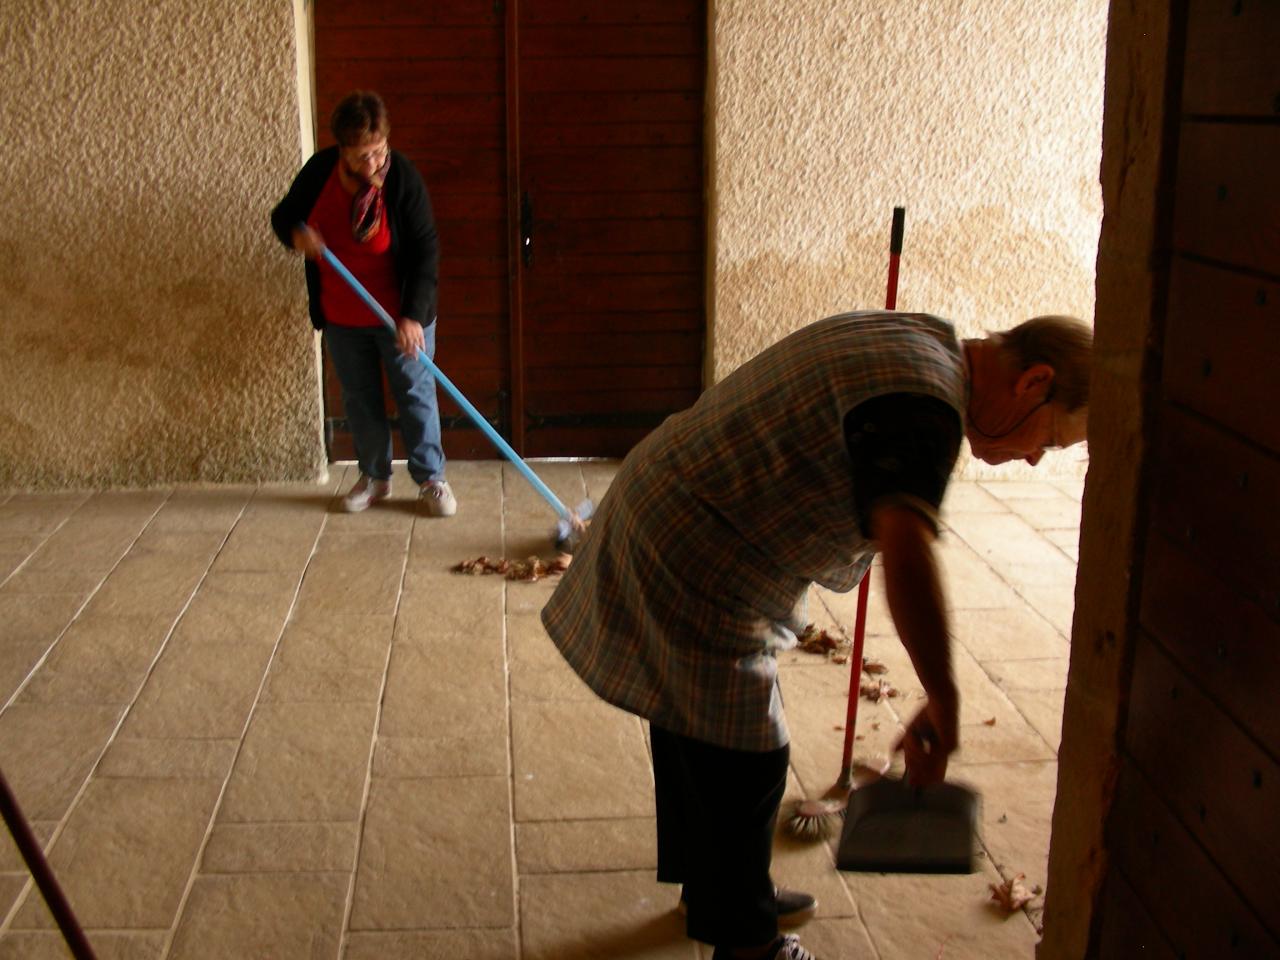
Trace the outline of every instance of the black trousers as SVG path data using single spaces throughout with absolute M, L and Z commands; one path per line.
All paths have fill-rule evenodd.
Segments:
M 650 726 L 655 782 L 658 867 L 658 881 L 684 884 L 688 937 L 724 948 L 753 946 L 774 940 L 778 932 L 774 886 L 770 874 L 773 836 L 779 807 L 785 790 L 790 747 L 764 753 L 730 750 Z

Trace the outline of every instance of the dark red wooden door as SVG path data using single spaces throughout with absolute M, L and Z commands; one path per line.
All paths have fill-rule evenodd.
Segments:
M 337 100 L 354 88 L 379 90 L 391 113 L 391 143 L 418 164 L 433 199 L 441 248 L 437 363 L 467 396 L 527 456 L 620 456 L 667 415 L 690 404 L 701 388 L 703 327 L 702 112 L 706 13 L 702 0 L 507 0 L 452 0 L 448 3 L 322 0 L 315 7 L 317 125 L 321 144 L 328 143 L 327 118 Z M 446 451 L 450 457 L 495 457 L 491 443 L 442 395 Z M 353 457 L 333 374 L 326 372 L 326 414 L 332 459 Z

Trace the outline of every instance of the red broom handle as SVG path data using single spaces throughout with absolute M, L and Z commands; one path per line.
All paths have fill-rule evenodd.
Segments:
M 851 672 L 840 782 L 847 786 L 852 786 L 852 754 L 862 672 L 865 631 L 870 581 L 869 566 L 859 585 L 851 663 Z M 902 248 L 905 219 L 905 207 L 895 207 L 893 213 L 886 298 L 886 310 L 896 310 L 896 303 L 900 256 Z

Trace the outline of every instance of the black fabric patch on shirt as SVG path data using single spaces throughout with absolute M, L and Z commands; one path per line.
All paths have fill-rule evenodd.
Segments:
M 931 524 L 936 522 L 936 516 L 959 452 L 962 433 L 961 420 L 954 408 L 938 398 L 921 394 L 895 393 L 872 398 L 855 407 L 844 419 L 844 433 L 852 464 L 857 517 L 863 535 L 869 539 L 871 510 L 884 499 L 899 498 L 908 506 L 914 501 L 932 508 L 934 516 L 926 516 Z

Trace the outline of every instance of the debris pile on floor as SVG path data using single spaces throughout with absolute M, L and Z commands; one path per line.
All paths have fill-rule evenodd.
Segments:
M 513 560 L 503 557 L 493 558 L 483 555 L 472 560 L 461 561 L 451 569 L 455 572 L 473 575 L 498 574 L 509 580 L 531 582 L 564 572 L 573 560 L 570 554 L 560 553 L 548 561 L 536 556 L 531 556 L 525 560 Z
M 848 656 L 849 641 L 824 629 L 817 628 L 815 624 L 808 624 L 798 638 L 798 649 L 808 653 L 825 655 L 834 662 L 841 663 L 847 662 Z
M 1012 913 L 1016 912 L 1036 898 L 1038 894 L 1026 888 L 1023 882 L 1025 878 L 1025 874 L 1019 873 L 1000 884 L 988 884 L 991 891 L 991 900 L 1007 913 Z

